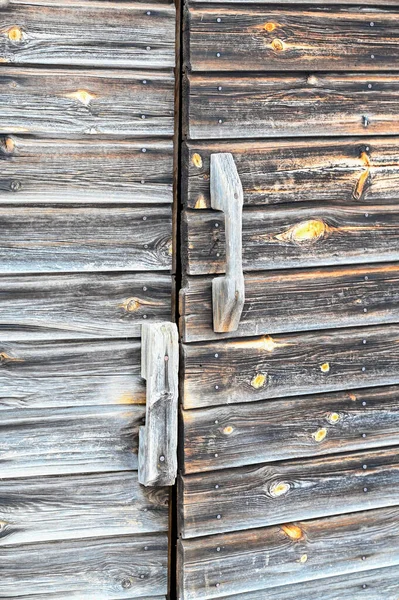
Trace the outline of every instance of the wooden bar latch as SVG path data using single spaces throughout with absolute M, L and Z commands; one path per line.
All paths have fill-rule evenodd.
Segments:
M 139 428 L 138 482 L 145 486 L 169 486 L 175 483 L 177 472 L 178 412 L 178 381 L 179 347 L 177 326 L 171 322 L 144 324 L 142 328 L 141 374 L 146 381 L 146 425 Z
M 243 189 L 232 154 L 228 153 L 211 154 L 210 171 L 211 208 L 225 212 L 226 267 L 226 276 L 214 278 L 212 287 L 213 307 L 213 328 L 215 332 L 224 332 L 237 331 L 245 300 L 245 288 L 242 264 L 242 223 Z

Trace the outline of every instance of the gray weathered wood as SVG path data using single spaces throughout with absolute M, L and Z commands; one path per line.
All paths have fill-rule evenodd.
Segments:
M 138 429 L 144 418 L 145 410 L 143 406 L 110 406 L 106 407 L 92 406 L 94 407 L 65 408 L 46 410 L 13 410 L 3 411 L 0 424 L 1 444 L 2 477 L 19 477 L 112 471 L 136 470 L 138 465 L 137 459 Z
M 19 273 L 101 271 L 153 271 L 170 270 L 172 265 L 172 212 L 170 206 L 158 207 L 150 206 L 110 207 L 64 207 L 58 206 L 30 207 L 18 206 L 2 206 L 0 213 L 0 273 Z
M 372 451 L 308 460 L 295 461 L 225 470 L 209 473 L 180 477 L 179 514 L 180 519 L 179 528 L 184 539 L 233 531 L 245 530 L 298 520 L 318 518 L 339 514 L 399 505 L 399 462 L 398 449 Z M 214 518 L 217 514 L 221 515 L 220 519 Z
M 108 340 L 81 342 L 64 341 L 56 342 L 45 341 L 15 342 L 2 340 L 0 347 L 0 410 L 19 408 L 35 409 L 98 405 L 120 405 L 145 404 L 145 387 L 140 375 L 140 343 L 136 341 Z
M 235 333 L 214 334 L 212 326 L 212 282 L 211 278 L 187 277 L 180 292 L 180 325 L 183 342 L 193 342 L 219 338 L 246 337 L 265 334 L 355 326 L 395 323 L 399 322 L 399 263 L 387 263 L 389 264 L 349 267 L 289 270 L 249 273 L 245 276 L 246 300 L 238 329 Z
M 256 4 L 260 5 L 264 4 L 271 5 L 285 5 L 287 4 L 295 6 L 316 4 L 320 7 L 320 0 L 245 0 L 245 4 Z M 398 0 L 363 0 L 361 5 L 382 6 L 399 6 Z M 339 5 L 343 6 L 350 5 L 354 5 L 359 6 L 359 0 L 323 0 L 323 5 Z M 226 0 L 207 0 L 207 4 L 226 4 Z M 203 0 L 189 0 L 188 3 L 193 4 L 204 3 Z M 235 3 L 243 4 L 243 0 L 229 0 L 229 4 L 237 4 Z
M 184 358 L 183 363 L 183 404 L 186 409 L 245 402 L 308 394 L 399 383 L 399 325 L 390 325 L 378 327 L 343 329 L 310 333 L 290 334 L 213 342 L 190 345 L 183 345 Z
M 142 329 L 142 348 L 141 373 L 146 382 L 146 425 L 140 428 L 139 439 L 139 482 L 146 486 L 167 486 L 174 485 L 177 473 L 178 411 L 179 359 L 179 343 L 177 326 L 173 323 L 163 322 L 164 323 L 143 324 Z
M 169 494 L 167 488 L 145 489 L 138 484 L 137 473 L 124 471 L 119 473 L 84 474 L 59 477 L 34 477 L 19 479 L 0 480 L 0 511 L 1 531 L 0 546 L 68 539 L 88 538 L 168 531 Z
M 316 520 L 303 521 L 243 532 L 217 535 L 179 542 L 180 596 L 183 600 L 202 600 L 222 597 L 226 595 L 271 588 L 313 580 L 365 571 L 378 568 L 395 566 L 399 569 L 399 533 L 398 526 L 399 512 L 397 508 L 380 509 Z
M 232 332 L 237 331 L 245 300 L 245 290 L 242 263 L 242 221 L 243 191 L 241 182 L 231 153 L 220 153 L 211 155 L 210 165 L 211 207 L 224 213 L 225 223 L 225 247 L 226 263 L 225 268 L 226 276 L 215 278 L 212 283 L 213 326 L 214 332 Z
M 174 131 L 174 80 L 172 72 L 149 72 L 114 70 L 80 70 L 60 69 L 56 70 L 8 67 L 3 66 L 0 75 L 0 83 L 2 91 L 0 98 L 0 133 L 8 135 L 13 134 L 27 134 L 48 137 L 72 137 L 89 138 L 95 136 L 140 136 L 148 139 L 149 136 L 172 136 Z
M 269 401 L 229 405 L 191 411 L 182 411 L 182 468 L 187 473 L 200 473 L 231 467 L 297 458 L 313 457 L 399 445 L 399 386 L 355 390 L 293 398 L 286 398 L 273 402 Z
M 0 9 L 7 8 L 9 5 L 10 0 L 0 0 Z
M 269 270 L 345 264 L 373 263 L 399 260 L 398 242 L 399 230 L 399 204 L 380 206 L 338 206 L 312 203 L 289 206 L 265 207 L 257 209 L 248 209 L 243 211 L 243 271 Z M 184 242 L 182 254 L 187 273 L 192 275 L 222 273 L 225 267 L 225 244 L 224 221 L 217 213 L 209 211 L 185 211 L 182 234 Z
M 158 204 L 173 203 L 173 143 L 168 141 L 88 140 L 36 139 L 12 136 L 5 136 L 0 141 L 0 203 L 94 203 L 98 204 L 127 203 L 151 203 Z
M 214 139 L 303 137 L 349 135 L 399 135 L 399 125 L 396 113 L 396 105 L 399 88 L 399 75 L 365 73 L 359 74 L 317 74 L 284 75 L 276 74 L 254 76 L 216 75 L 190 75 L 185 83 L 186 105 L 184 113 L 184 130 L 189 139 Z
M 211 207 L 209 178 L 211 154 L 218 152 L 232 152 L 244 192 L 244 206 L 304 202 L 315 202 L 343 204 L 363 203 L 372 204 L 396 203 L 398 198 L 399 174 L 399 139 L 395 137 L 381 138 L 354 138 L 257 141 L 190 142 L 183 144 L 182 168 L 183 202 L 188 208 L 202 209 Z
M 97 274 L 87 273 L 64 275 L 28 275 L 0 276 L 0 341 L 52 340 L 78 338 L 139 338 L 141 334 L 141 324 L 146 321 L 170 320 L 172 312 L 172 278 L 168 274 L 124 273 L 105 273 Z
M 99 600 L 113 600 L 125 598 L 153 598 L 167 594 L 167 572 L 168 540 L 166 534 L 147 534 L 142 535 L 31 544 L 0 548 L 0 560 L 2 567 L 2 575 L 0 585 L 0 598 L 19 598 L 23 591 L 32 597 L 36 594 L 41 598 L 58 594 L 67 598 L 74 598 L 74 593 L 79 598 L 95 598 Z
M 175 11 L 173 5 L 166 6 L 158 5 L 148 14 L 149 6 L 136 3 L 103 1 L 71 0 L 30 0 L 12 1 L 7 12 L 0 14 L 0 30 L 4 32 L 0 39 L 0 55 L 2 63 L 53 65 L 157 69 L 174 67 L 175 62 Z

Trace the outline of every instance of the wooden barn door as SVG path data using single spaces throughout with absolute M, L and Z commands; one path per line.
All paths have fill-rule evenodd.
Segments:
M 175 5 L 154 0 L 143 3 L 84 0 L 12 0 L 0 3 L 0 405 L 1 409 L 0 470 L 0 597 L 45 600 L 165 599 L 168 588 L 169 487 L 142 487 L 138 482 L 138 429 L 145 417 L 146 386 L 140 370 L 140 331 L 142 323 L 170 321 L 173 313 L 172 236 L 175 30 Z
M 183 345 L 181 473 L 179 488 L 178 597 L 182 600 L 222 598 L 229 600 L 398 600 L 399 587 L 399 191 L 399 3 L 383 0 L 334 1 L 202 2 L 191 0 L 185 5 L 185 56 L 182 231 L 183 279 L 180 308 Z M 230 318 L 239 303 L 240 263 L 236 254 L 240 236 L 240 184 L 243 192 L 242 241 L 245 302 L 238 327 L 229 331 L 229 318 L 219 334 L 214 329 L 212 289 L 224 272 L 238 284 L 237 295 L 225 311 Z M 226 205 L 235 206 L 229 213 L 220 209 L 218 188 L 224 188 Z M 212 168 L 230 154 L 234 162 L 222 171 Z

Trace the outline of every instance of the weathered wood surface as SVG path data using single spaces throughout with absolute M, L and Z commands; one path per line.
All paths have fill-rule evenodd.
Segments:
M 343 577 L 347 574 L 378 568 L 399 565 L 399 534 L 397 525 L 399 517 L 399 508 L 388 508 L 308 521 L 304 521 L 243 532 L 232 533 L 179 542 L 180 596 L 183 600 L 196 600 L 218 598 L 228 595 L 269 588 L 332 576 L 339 574 Z
M 0 203 L 77 203 L 151 203 L 158 204 L 173 203 L 173 146 L 171 141 L 82 140 L 38 139 L 10 136 L 5 136 L 0 141 Z
M 214 210 L 222 211 L 225 221 L 225 238 L 226 276 L 215 278 L 212 283 L 213 329 L 216 333 L 227 331 L 232 332 L 237 330 L 240 320 L 245 300 L 245 290 L 242 263 L 242 226 L 243 190 L 234 161 L 232 154 L 228 153 L 220 153 L 212 155 L 210 163 L 211 205 Z
M 0 410 L 21 408 L 32 409 L 108 405 L 122 405 L 145 404 L 145 386 L 140 374 L 140 343 L 120 340 L 103 340 L 90 342 L 46 341 L 16 342 L 2 341 L 0 349 Z
M 20 1 L 14 0 L 9 4 L 9 10 L 0 13 L 0 60 L 4 63 L 35 64 L 40 65 L 92 66 L 154 69 L 174 67 L 175 62 L 175 11 L 173 6 L 155 6 L 153 10 L 148 10 L 150 6 L 123 2 L 75 0 L 74 2 L 39 0 Z
M 229 333 L 214 333 L 212 325 L 212 282 L 210 278 L 189 277 L 185 279 L 183 287 L 180 292 L 180 326 L 183 342 L 193 342 L 214 339 L 251 336 L 265 334 L 391 323 L 399 323 L 399 262 L 373 266 L 349 267 L 262 272 L 254 274 L 247 274 L 245 278 L 246 300 L 237 331 Z
M 45 207 L 3 206 L 0 215 L 0 274 L 25 273 L 99 271 L 153 271 L 170 270 L 172 265 L 172 214 L 170 206 L 160 207 L 149 206 L 141 207 L 90 207 L 86 206 L 74 207 L 49 206 Z
M 260 209 L 247 209 L 243 214 L 243 271 L 269 270 L 358 263 L 372 263 L 399 260 L 398 242 L 399 232 L 399 205 L 371 206 L 343 206 L 325 205 L 312 203 L 306 205 L 267 207 Z M 183 225 L 183 257 L 187 274 L 192 275 L 222 273 L 225 268 L 225 247 L 224 220 L 217 212 L 185 211 Z
M 370 571 L 363 571 L 359 573 L 347 574 L 343 577 L 338 576 L 296 584 L 295 586 L 282 586 L 274 589 L 264 590 L 235 595 L 223 596 L 222 600 L 313 600 L 318 597 L 327 600 L 342 600 L 347 597 L 353 600 L 397 600 L 399 588 L 398 575 L 398 566 L 379 569 L 374 569 Z M 31 600 L 31 596 L 26 599 Z
M 46 590 L 53 594 L 63 594 L 68 598 L 78 593 L 81 598 L 95 598 L 99 600 L 110 600 L 126 598 L 156 597 L 167 593 L 167 568 L 168 542 L 166 534 L 146 534 L 141 535 L 74 541 L 51 542 L 0 548 L 0 560 L 2 567 L 2 575 L 0 585 L 0 597 L 9 598 L 20 597 L 21 589 L 32 596 L 36 594 L 46 598 Z
M 74 339 L 79 338 L 139 338 L 141 334 L 141 324 L 151 321 L 170 320 L 172 313 L 171 297 L 173 284 L 171 276 L 166 274 L 126 273 L 88 274 L 52 275 L 28 275 L 0 276 L 0 340 L 9 341 Z
M 185 409 L 202 408 L 211 406 L 277 398 L 293 395 L 333 391 L 399 383 L 399 325 L 390 325 L 385 327 L 371 327 L 270 336 L 205 343 L 194 345 L 183 345 L 183 401 Z
M 399 67 L 399 9 L 383 10 L 361 10 L 357 8 L 318 8 L 275 9 L 252 6 L 248 8 L 244 5 L 239 7 L 192 7 L 186 11 L 186 65 L 194 71 L 210 72 L 215 71 L 308 71 L 393 70 Z
M 331 136 L 344 135 L 399 135 L 399 124 L 397 118 L 397 100 L 399 89 L 399 75 L 370 74 L 338 74 L 284 75 L 276 74 L 252 76 L 215 75 L 211 76 L 191 75 L 185 81 L 186 106 L 184 113 L 184 131 L 189 139 L 229 139 L 242 138 Z
M 117 406 L 95 407 L 55 408 L 48 410 L 3 411 L 0 425 L 1 437 L 1 445 L 2 477 L 20 477 L 113 471 L 128 471 L 137 469 L 138 429 L 144 418 L 145 408 L 140 406 Z
M 297 458 L 314 457 L 352 451 L 358 451 L 399 444 L 399 386 L 363 389 L 293 398 L 286 398 L 272 402 L 268 401 L 233 405 L 182 412 L 182 467 L 185 473 L 212 471 L 224 468 Z
M 317 4 L 320 7 L 320 0 L 245 0 L 245 4 L 256 4 L 260 5 L 264 4 L 271 5 L 284 5 L 288 4 L 292 6 L 309 5 Z M 366 6 L 370 5 L 375 6 L 399 6 L 398 0 L 362 0 L 361 6 Z M 354 5 L 359 6 L 359 0 L 323 0 L 323 5 L 341 5 L 339 6 Z M 207 4 L 215 5 L 222 4 L 226 4 L 226 0 L 207 0 Z M 188 0 L 188 4 L 193 4 L 204 3 L 204 0 Z M 228 4 L 243 4 L 243 0 L 229 0 Z
M 80 476 L 46 477 L 1 480 L 0 485 L 0 494 L 1 546 L 57 540 L 112 536 L 167 531 L 169 494 L 166 488 L 152 489 L 145 489 L 138 484 L 137 473 L 131 472 L 116 473 L 85 474 Z
M 13 134 L 26 134 L 51 137 L 67 136 L 72 137 L 92 137 L 97 135 L 157 137 L 172 136 L 174 131 L 174 80 L 172 72 L 152 72 L 105 70 L 78 70 L 60 69 L 56 70 L 2 67 L 0 78 L 2 93 L 0 97 L 0 133 L 8 135 Z
M 219 471 L 212 473 L 180 477 L 179 527 L 184 539 L 232 531 L 245 530 L 298 520 L 309 519 L 378 508 L 399 505 L 399 462 L 398 449 L 394 449 L 348 454 L 314 460 L 289 462 Z
M 141 370 L 142 377 L 146 380 L 146 418 L 145 426 L 140 427 L 139 438 L 138 481 L 145 486 L 171 486 L 175 483 L 177 472 L 178 418 L 179 358 L 179 345 L 178 330 L 176 324 L 169 322 L 144 324 L 142 328 L 142 347 Z
M 232 152 L 243 187 L 245 205 L 257 205 L 302 202 L 324 202 L 342 204 L 362 203 L 375 204 L 398 201 L 399 171 L 399 138 L 384 138 L 356 138 L 322 139 L 233 142 L 189 142 L 182 145 L 183 189 L 182 200 L 188 208 L 210 208 L 210 155 L 219 152 Z

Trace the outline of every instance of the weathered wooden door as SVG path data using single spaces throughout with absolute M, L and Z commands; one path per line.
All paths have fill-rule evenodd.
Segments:
M 0 135 L 0 403 L 1 407 L 0 474 L 0 598 L 82 599 L 165 598 L 168 588 L 169 487 L 147 488 L 138 484 L 138 430 L 145 416 L 145 383 L 140 374 L 140 324 L 171 320 L 174 312 L 173 290 L 172 237 L 175 29 L 175 7 L 167 2 L 150 1 L 145 4 L 127 2 L 83 0 L 11 0 L 0 4 Z
M 185 58 L 182 218 L 183 285 L 180 310 L 183 343 L 182 422 L 178 560 L 179 598 L 186 600 L 220 598 L 235 600 L 364 600 L 397 600 L 399 592 L 399 351 L 399 210 L 398 205 L 399 143 L 399 3 L 384 0 L 229 2 L 190 0 L 185 7 Z M 238 329 L 215 334 L 213 319 L 215 278 L 240 266 L 233 254 L 232 240 L 241 237 L 239 214 L 232 229 L 231 215 L 210 208 L 222 184 L 233 206 L 241 192 L 231 181 L 232 167 L 222 175 L 210 167 L 215 156 L 231 154 L 243 187 L 242 254 L 246 299 Z

